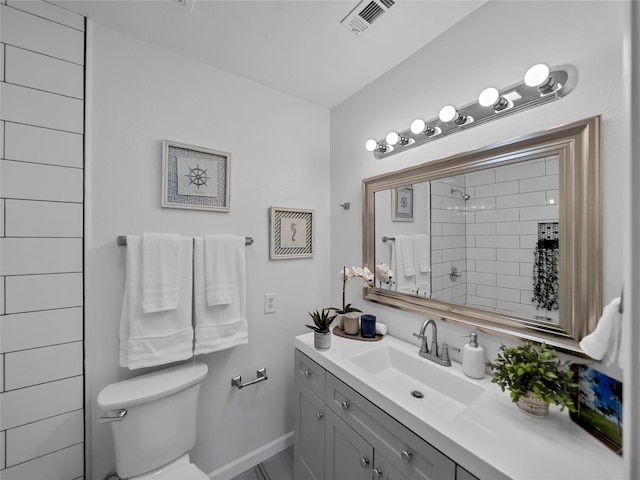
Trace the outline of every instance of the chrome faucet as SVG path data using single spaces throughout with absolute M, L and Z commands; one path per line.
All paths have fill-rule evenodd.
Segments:
M 451 366 L 451 362 L 448 351 L 451 348 L 455 350 L 460 351 L 459 349 L 454 347 L 449 347 L 447 343 L 443 343 L 442 352 L 440 355 L 437 339 L 437 323 L 432 319 L 426 319 L 423 323 L 418 334 L 414 333 L 413 335 L 421 339 L 422 341 L 421 347 L 419 351 L 420 356 L 444 366 Z M 427 341 L 426 330 L 429 325 L 432 325 L 433 334 L 430 348 L 427 347 Z

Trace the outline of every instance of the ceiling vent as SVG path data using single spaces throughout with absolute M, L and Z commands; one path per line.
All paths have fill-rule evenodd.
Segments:
M 360 34 L 366 30 L 392 7 L 396 4 L 396 0 L 362 0 L 339 22 L 345 26 L 356 35 Z

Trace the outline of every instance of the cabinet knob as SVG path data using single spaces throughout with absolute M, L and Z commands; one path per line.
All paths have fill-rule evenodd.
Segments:
M 318 412 L 314 415 L 316 415 L 317 420 L 321 420 L 323 418 L 324 414 L 322 412 Z
M 401 452 L 401 456 L 404 461 L 408 463 L 411 462 L 413 455 L 413 453 L 409 450 L 404 450 Z
M 312 372 L 310 370 L 306 369 L 304 370 L 303 371 L 304 375 L 306 376 L 310 376 Z
M 351 405 L 348 401 L 342 401 L 341 404 L 342 409 L 344 410 L 348 409 Z
M 362 468 L 368 468 L 370 462 L 366 457 L 362 457 L 360 460 L 360 464 Z
M 378 468 L 374 468 L 373 471 L 373 475 L 375 479 L 379 479 L 382 478 L 382 470 Z

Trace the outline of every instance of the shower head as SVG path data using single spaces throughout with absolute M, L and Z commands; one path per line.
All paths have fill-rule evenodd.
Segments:
M 458 193 L 459 193 L 462 198 L 465 202 L 471 198 L 472 197 L 468 194 L 458 189 L 453 189 L 452 187 L 451 192 L 452 194 L 457 192 Z

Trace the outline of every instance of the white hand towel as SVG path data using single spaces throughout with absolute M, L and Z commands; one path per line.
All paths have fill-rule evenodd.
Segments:
M 413 245 L 415 258 L 417 265 L 417 271 L 421 273 L 429 272 L 431 271 L 430 258 L 430 240 L 428 235 L 422 234 L 418 234 L 413 236 Z
M 402 240 L 398 243 L 398 238 L 408 238 L 410 241 L 410 237 L 396 235 L 392 245 L 391 261 L 392 263 L 391 267 L 395 274 L 395 287 L 397 291 L 407 293 L 415 293 L 415 275 L 407 276 L 403 265 L 404 250 L 410 248 L 412 253 L 413 249 L 412 244 Z
M 193 354 L 192 301 L 192 238 L 181 237 L 179 242 L 180 262 L 179 282 L 180 288 L 180 301 L 176 309 L 149 313 L 143 313 L 142 278 L 143 274 L 142 263 L 142 239 L 138 236 L 127 236 L 126 269 L 125 287 L 120 326 L 120 350 L 119 361 L 121 366 L 133 369 L 161 365 L 191 358 Z
M 232 282 L 234 286 L 233 299 L 230 303 L 210 306 L 207 300 L 206 289 L 205 260 L 205 240 L 201 237 L 196 237 L 194 241 L 194 299 L 195 321 L 195 354 L 199 355 L 221 350 L 248 343 L 248 326 L 246 318 L 246 276 L 245 241 L 244 237 L 235 237 L 228 255 L 234 259 L 233 277 Z
M 601 317 L 598 322 L 594 331 L 582 339 L 579 344 L 583 351 L 591 357 L 597 360 L 601 360 L 607 352 L 611 344 L 610 360 L 609 365 L 617 355 L 617 351 L 619 338 L 621 314 L 619 312 L 620 296 L 612 300 L 604 309 Z
M 430 243 L 429 236 L 424 234 L 413 235 L 413 246 L 416 265 L 416 278 L 415 276 L 416 292 L 418 296 L 429 297 L 431 293 L 431 275 L 430 252 Z
M 144 233 L 142 237 L 142 307 L 144 313 L 158 312 L 177 308 L 179 301 L 179 289 L 180 255 L 179 251 L 180 235 L 173 234 Z
M 204 261 L 207 303 L 209 306 L 229 304 L 233 301 L 236 288 L 235 284 L 235 280 L 237 276 L 235 271 L 236 267 L 235 250 L 234 246 L 238 241 L 238 237 L 230 235 L 209 235 L 204 237 Z M 244 237 L 243 239 L 243 253 L 244 251 Z
M 416 272 L 415 265 L 415 261 L 413 239 L 411 236 L 403 235 L 395 235 L 395 241 L 396 251 L 398 256 L 397 260 L 402 262 L 400 263 L 405 277 L 410 277 L 414 276 Z

